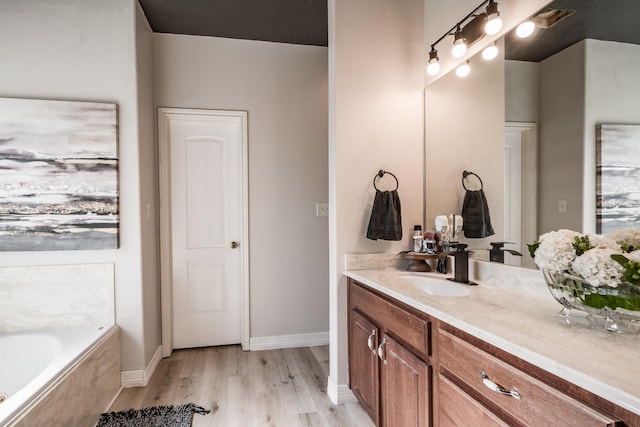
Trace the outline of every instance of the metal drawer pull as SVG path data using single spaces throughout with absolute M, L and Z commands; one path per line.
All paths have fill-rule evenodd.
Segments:
M 378 356 L 386 365 L 386 358 L 384 352 L 383 347 L 386 343 L 386 338 L 383 338 L 382 342 L 381 343 L 378 347 L 377 354 L 378 352 Z
M 376 332 L 374 328 L 368 338 L 367 344 L 369 349 L 370 349 L 375 356 L 376 352 L 374 341 L 373 341 L 376 334 L 374 333 Z
M 488 378 L 487 374 L 483 370 L 479 370 L 479 373 L 484 385 L 491 390 L 500 394 L 509 395 L 518 400 L 522 400 L 522 397 L 518 391 L 514 390 L 507 390 L 503 388 Z

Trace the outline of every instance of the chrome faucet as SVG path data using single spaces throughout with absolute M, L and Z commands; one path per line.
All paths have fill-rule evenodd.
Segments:
M 442 252 L 437 256 L 440 258 L 444 258 L 449 255 L 453 255 L 454 259 L 454 277 L 447 279 L 452 281 L 469 285 L 477 285 L 477 283 L 468 280 L 469 260 L 469 253 L 466 249 L 468 245 L 461 243 L 449 244 L 449 246 L 457 249 L 454 251 L 448 251 Z

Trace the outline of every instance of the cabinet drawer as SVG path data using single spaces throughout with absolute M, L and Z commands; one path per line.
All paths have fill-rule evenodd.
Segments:
M 610 426 L 621 425 L 613 418 L 595 410 L 474 346 L 440 328 L 438 339 L 440 372 L 487 406 L 492 408 L 512 423 L 527 425 L 541 425 Z M 479 371 L 484 371 L 490 380 L 507 390 L 516 390 L 522 398 L 519 400 L 510 395 L 501 394 L 490 389 L 485 385 Z
M 506 423 L 482 405 L 440 374 L 438 390 L 440 396 L 439 411 L 439 427 L 509 427 Z
M 374 319 L 379 326 L 396 338 L 411 346 L 420 353 L 424 355 L 430 355 L 430 329 L 428 320 L 423 319 L 398 307 L 358 285 L 350 281 L 350 302 L 351 308 L 366 314 L 369 318 Z

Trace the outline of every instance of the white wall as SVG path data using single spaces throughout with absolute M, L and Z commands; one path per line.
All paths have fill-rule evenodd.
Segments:
M 400 3 L 381 0 L 330 0 L 329 5 L 329 70 L 330 218 L 330 319 L 331 325 L 329 394 L 334 402 L 348 398 L 346 279 L 342 277 L 345 253 L 396 252 L 409 249 L 412 226 L 423 222 L 423 88 L 424 84 L 423 17 L 423 0 L 407 0 Z M 398 242 L 368 240 L 365 236 L 374 195 L 372 180 L 379 169 L 390 171 L 398 177 L 404 238 Z
M 133 0 L 114 0 L 107 2 L 96 0 L 5 0 L 0 3 L 0 96 L 7 97 L 88 101 L 117 103 L 119 123 L 120 250 L 96 251 L 3 253 L 0 259 L 0 266 L 115 263 L 116 321 L 122 329 L 122 370 L 144 369 L 149 354 L 145 349 L 145 334 L 157 335 L 158 324 L 153 325 L 158 307 L 154 304 L 144 305 L 143 300 L 141 237 L 140 175 L 148 173 L 147 168 L 153 168 L 153 159 L 140 158 L 139 138 L 149 133 L 137 122 L 144 108 L 139 104 L 143 95 L 136 92 L 137 74 L 136 44 L 135 39 L 137 2 Z M 154 259 L 149 259 L 145 270 L 152 273 L 156 268 Z M 154 288 L 150 273 L 148 287 Z M 149 342 L 149 347 L 157 346 L 157 342 Z
M 328 225 L 326 217 L 316 217 L 316 202 L 327 202 L 327 48 L 254 41 L 161 34 L 154 34 L 154 85 L 156 106 L 171 107 L 241 110 L 248 110 L 249 154 L 249 217 L 251 325 L 250 332 L 252 338 L 311 333 L 328 331 Z
M 504 83 L 504 71 L 503 50 L 501 45 L 500 56 L 492 61 L 485 61 L 477 57 L 471 59 L 471 74 L 461 79 L 451 72 L 427 88 L 425 92 L 426 166 L 426 221 L 431 229 L 436 215 L 457 213 L 461 214 L 465 191 L 462 185 L 462 174 L 465 170 L 474 172 L 481 178 L 488 204 L 495 235 L 482 239 L 458 239 L 468 244 L 470 248 L 490 248 L 489 241 L 502 241 L 504 237 Z M 479 181 L 474 177 L 469 177 L 465 182 L 468 188 L 474 190 L 479 188 Z

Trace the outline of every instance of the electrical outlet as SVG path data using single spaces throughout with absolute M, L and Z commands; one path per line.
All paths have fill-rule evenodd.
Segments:
M 562 199 L 558 201 L 558 213 L 567 213 L 568 211 L 568 202 L 566 199 Z
M 329 214 L 329 207 L 328 203 L 316 203 L 316 216 L 320 217 L 321 216 L 328 216 Z

